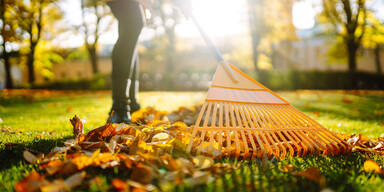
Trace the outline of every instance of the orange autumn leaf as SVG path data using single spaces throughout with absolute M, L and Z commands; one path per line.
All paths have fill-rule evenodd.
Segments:
M 365 172 L 372 172 L 380 174 L 384 173 L 383 172 L 382 168 L 374 161 L 372 160 L 366 160 L 364 163 L 363 168 Z
M 56 173 L 62 169 L 64 165 L 64 162 L 60 160 L 54 160 L 49 162 L 45 165 L 44 166 L 46 169 L 48 173 L 49 174 L 51 175 Z
M 80 155 L 72 159 L 71 160 L 74 165 L 76 165 L 76 167 L 80 170 L 86 167 L 91 165 L 93 161 L 92 158 L 86 155 L 82 154 L 83 155 Z
M 129 186 L 128 185 L 128 184 L 120 179 L 113 179 L 111 183 L 112 183 L 112 185 L 116 190 L 117 191 L 127 191 Z
M 345 98 L 343 98 L 342 101 L 343 103 L 347 103 L 348 104 L 353 103 L 353 101 L 349 99 Z
M 43 177 L 38 174 L 34 169 L 27 177 L 21 180 L 15 184 L 15 190 L 18 192 L 29 192 L 38 190 L 45 182 Z

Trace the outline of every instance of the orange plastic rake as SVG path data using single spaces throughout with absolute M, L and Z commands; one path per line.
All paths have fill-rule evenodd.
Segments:
M 193 16 L 191 16 L 205 41 L 215 54 L 220 64 L 217 69 L 207 95 L 205 103 L 204 103 L 196 121 L 187 150 L 189 152 L 199 152 L 217 155 L 233 155 L 237 157 L 241 156 L 245 158 L 261 157 L 265 155 L 271 156 L 272 155 L 283 158 L 287 155 L 305 155 L 309 153 L 335 154 L 348 151 L 350 149 L 347 143 L 325 128 L 292 106 L 285 100 L 255 80 L 248 76 L 232 65 L 229 64 L 224 60 L 219 51 L 198 24 Z

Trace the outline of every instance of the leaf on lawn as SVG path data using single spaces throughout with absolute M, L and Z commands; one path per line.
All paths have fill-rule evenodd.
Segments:
M 214 164 L 214 160 L 211 158 L 205 156 L 199 155 L 200 156 L 193 157 L 193 162 L 195 166 L 199 169 L 205 169 L 209 168 Z
M 76 115 L 71 119 L 70 120 L 70 121 L 73 127 L 73 133 L 75 137 L 76 140 L 78 140 L 78 138 L 82 133 L 83 135 L 83 124 L 79 117 L 77 117 Z
M 49 162 L 48 161 L 47 165 L 43 166 L 45 167 L 47 172 L 51 175 L 56 173 L 60 171 L 64 166 L 65 165 L 63 161 L 59 160 L 53 160 Z
M 75 187 L 80 185 L 85 177 L 86 175 L 87 174 L 83 171 L 79 173 L 77 173 L 69 177 L 65 180 L 65 184 L 67 188 L 71 189 Z
M 374 161 L 372 160 L 366 160 L 364 163 L 363 168 L 365 172 L 372 172 L 380 174 L 384 173 L 383 172 L 382 168 Z
M 113 179 L 111 183 L 112 185 L 116 190 L 116 191 L 120 192 L 121 191 L 128 191 L 129 186 L 128 185 L 128 184 L 120 179 L 114 178 L 116 179 Z
M 311 180 L 319 183 L 321 187 L 325 185 L 325 179 L 321 174 L 319 170 L 319 169 L 312 167 L 300 172 L 295 173 L 296 176 L 301 176 L 309 180 Z
M 281 169 L 281 171 L 289 173 L 289 172 L 293 172 L 295 169 L 296 168 L 292 165 L 290 164 L 286 165 L 283 165 Z
M 210 182 L 210 173 L 205 171 L 198 171 L 196 172 L 195 172 L 191 178 L 188 178 L 184 180 L 184 182 L 192 186 L 198 185 Z
M 358 135 L 354 135 L 354 134 L 348 139 L 347 143 L 348 141 L 348 144 L 354 145 L 360 140 L 360 136 Z
M 169 134 L 162 132 L 160 133 L 158 133 L 152 137 L 152 142 L 164 141 L 169 139 L 170 135 L 169 137 Z
M 343 98 L 342 101 L 344 103 L 349 104 L 353 103 L 353 101 L 349 99 L 345 98 Z
M 135 166 L 137 167 L 134 167 L 130 178 L 133 180 L 143 184 L 147 184 L 151 183 L 153 175 L 152 170 L 151 168 L 147 166 L 142 163 L 140 163 Z
M 29 192 L 36 191 L 43 185 L 47 183 L 42 176 L 40 176 L 34 169 L 29 175 L 15 184 L 15 190 L 19 192 Z
M 144 185 L 135 181 L 131 180 L 129 180 L 128 179 L 127 184 L 135 188 L 132 189 L 132 191 L 137 191 L 135 192 L 142 191 L 152 191 L 156 189 L 157 188 L 153 185 L 149 184 Z
M 32 164 L 33 164 L 37 163 L 38 159 L 35 155 L 30 152 L 26 150 L 23 152 L 23 156 L 26 161 Z

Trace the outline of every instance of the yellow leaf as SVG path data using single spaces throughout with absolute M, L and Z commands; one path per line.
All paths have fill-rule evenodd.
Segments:
M 295 167 L 293 165 L 289 164 L 290 165 L 285 165 L 280 169 L 284 172 L 291 172 L 295 170 Z
M 214 163 L 213 159 L 208 157 L 199 155 L 200 156 L 197 156 L 193 158 L 193 162 L 197 168 L 198 167 L 199 169 L 203 169 L 210 168 Z
M 163 133 L 159 133 L 153 136 L 152 138 L 152 142 L 163 141 L 168 140 L 170 136 L 169 135 L 169 134 L 162 132 Z
M 381 168 L 375 161 L 371 160 L 366 160 L 364 163 L 363 168 L 365 172 L 372 172 L 382 174 L 383 172 L 383 170 Z

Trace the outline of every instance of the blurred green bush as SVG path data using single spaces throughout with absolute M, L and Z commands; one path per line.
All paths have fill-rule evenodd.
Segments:
M 384 89 L 384 75 L 362 72 L 351 73 L 347 72 L 303 71 L 298 71 L 292 70 L 284 72 L 268 71 L 260 71 L 255 78 L 256 79 L 267 87 L 273 90 L 284 90 L 307 89 Z M 181 79 L 179 76 L 171 75 L 142 73 L 140 76 L 140 91 L 204 91 L 208 88 L 210 79 L 212 78 L 212 74 L 196 74 L 198 73 L 185 74 Z M 111 89 L 111 79 L 109 74 L 99 74 L 90 79 L 70 79 L 52 82 L 34 86 L 29 88 L 40 89 L 75 90 L 96 90 Z

